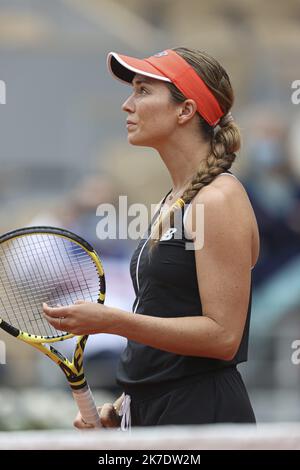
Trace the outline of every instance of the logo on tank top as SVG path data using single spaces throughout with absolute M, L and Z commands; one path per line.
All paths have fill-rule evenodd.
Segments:
M 172 239 L 174 234 L 177 232 L 177 228 L 171 228 L 169 229 L 164 233 L 160 239 L 160 241 L 167 241 Z

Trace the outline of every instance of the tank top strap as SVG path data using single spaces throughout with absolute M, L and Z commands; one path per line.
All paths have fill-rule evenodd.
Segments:
M 159 215 L 163 204 L 168 196 L 172 191 L 172 189 L 170 189 L 166 195 L 163 198 L 158 205 L 158 207 L 153 216 L 151 219 L 150 227 L 153 224 Z

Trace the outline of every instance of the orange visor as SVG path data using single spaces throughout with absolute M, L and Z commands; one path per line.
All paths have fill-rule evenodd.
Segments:
M 197 106 L 197 110 L 202 117 L 212 126 L 216 125 L 224 114 L 217 100 L 208 87 L 201 78 L 189 64 L 178 54 L 173 50 L 168 49 L 148 58 L 143 59 L 139 59 L 123 55 L 113 52 L 109 53 L 107 59 L 108 68 L 114 77 L 128 84 L 132 82 L 135 74 L 139 74 L 160 80 L 173 83 L 183 94 L 186 98 L 195 100 Z

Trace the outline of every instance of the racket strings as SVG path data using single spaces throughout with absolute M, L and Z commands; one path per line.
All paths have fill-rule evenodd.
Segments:
M 21 324 L 25 324 L 25 319 L 23 316 L 23 312 L 25 305 L 22 296 L 18 296 L 14 297 L 11 295 L 11 291 L 10 287 L 6 284 L 6 288 L 5 290 L 6 296 L 3 296 L 1 291 L 1 297 L 2 310 L 1 308 L 3 319 L 6 320 L 5 315 L 3 315 L 3 312 L 7 313 L 7 309 L 5 309 L 5 302 L 7 296 L 10 308 L 15 309 L 17 306 L 17 310 L 22 318 Z M 17 279 L 15 275 L 15 272 L 13 268 L 14 264 L 9 264 L 7 258 L 7 254 L 5 250 L 2 250 L 0 260 L 3 267 L 7 265 L 10 275 L 15 283 L 17 283 Z M 19 274 L 19 267 L 16 263 L 16 269 Z M 8 322 L 14 326 L 16 325 L 10 321 Z M 4 265 L 3 259 L 6 261 Z M 8 321 L 10 319 L 8 316 Z M 2 281 L 2 275 L 1 278 Z M 11 311 L 14 312 L 14 310 Z
M 0 245 L 0 301 L 1 309 L 0 316 L 11 325 L 21 330 L 35 335 L 46 336 L 62 336 L 62 333 L 53 328 L 42 316 L 42 303 L 46 302 L 51 306 L 72 304 L 77 300 L 97 301 L 99 292 L 99 273 L 91 257 L 81 246 L 71 240 L 52 234 L 31 234 L 9 240 Z
M 31 262 L 31 256 L 35 256 L 35 252 L 33 252 L 32 246 L 27 243 L 24 247 L 24 238 L 19 238 L 20 242 L 23 248 L 27 250 L 29 255 L 27 259 L 28 263 L 27 267 L 30 267 L 28 272 L 29 276 L 28 282 L 31 286 L 34 281 L 34 290 L 30 289 L 30 291 L 28 287 L 22 278 L 20 285 L 21 291 L 21 298 L 25 307 L 28 308 L 28 303 L 26 304 L 22 295 L 23 291 L 26 295 L 25 299 L 29 300 L 29 307 L 32 307 L 32 303 L 31 299 L 33 296 L 33 300 L 36 304 L 38 301 L 42 303 L 44 297 L 50 304 L 53 297 L 53 289 L 52 292 L 52 296 L 48 295 L 46 296 L 46 291 L 45 287 L 43 283 L 38 286 L 38 282 L 33 278 L 32 279 L 31 273 L 34 272 L 34 269 L 37 269 L 40 279 L 44 279 L 43 274 L 44 274 L 40 268 L 39 263 L 37 263 L 33 266 Z M 57 292 L 55 298 L 65 297 L 62 288 L 61 284 L 63 281 L 62 279 L 58 279 L 59 283 L 56 285 L 61 287 L 61 296 Z M 39 253 L 40 258 L 39 261 L 43 264 L 44 268 L 49 266 L 47 262 L 45 264 L 45 256 L 41 257 L 42 252 L 40 248 Z M 42 289 L 42 296 L 39 297 L 36 293 L 38 287 Z M 34 318 L 39 320 L 43 319 L 42 318 L 39 313 L 35 313 Z M 51 271 L 48 271 L 47 273 L 51 280 L 53 280 L 53 275 Z M 18 266 L 24 266 L 21 262 Z M 51 332 L 51 327 L 49 324 L 49 328 Z M 63 300 L 67 301 L 67 297 Z M 46 253 L 49 251 L 47 249 Z M 18 252 L 16 254 L 18 257 Z M 51 262 L 51 257 L 49 259 Z M 23 269 L 23 274 L 25 274 Z M 49 280 L 47 284 L 49 285 Z
M 6 281 L 6 290 L 8 289 L 10 293 L 10 299 L 14 297 L 15 303 L 14 308 L 6 320 L 12 325 L 28 332 L 34 331 L 34 334 L 52 336 L 58 333 L 49 325 L 44 324 L 40 311 L 35 308 L 37 300 L 36 292 L 37 286 L 29 292 L 28 287 L 24 281 L 28 279 L 28 284 L 33 285 L 35 278 L 32 274 L 36 268 L 36 273 L 41 277 L 42 273 L 37 263 L 33 268 L 30 256 L 33 254 L 30 246 L 27 242 L 26 247 L 27 258 L 25 255 L 23 264 L 20 255 L 19 243 L 14 251 L 14 256 L 10 260 L 4 250 L 4 257 L 7 262 L 6 265 L 15 283 L 13 285 L 10 278 L 10 284 L 9 288 Z M 24 254 L 24 248 L 23 238 L 18 239 L 18 240 L 23 249 Z M 24 264 L 26 267 L 26 273 L 24 270 Z M 11 306 L 11 299 L 8 304 Z M 2 307 L 5 307 L 3 300 Z M 0 278 L 3 279 L 3 273 Z M 28 269 L 29 265 L 31 269 Z M 8 313 L 6 308 L 6 313 Z
M 58 291 L 54 292 L 54 295 L 56 298 L 61 297 L 62 294 L 64 294 L 64 292 L 56 292 Z M 25 303 L 24 298 L 22 295 L 23 305 L 25 305 L 28 309 L 28 302 L 26 302 Z M 38 314 L 35 313 L 34 317 L 36 318 L 34 319 L 40 319 L 40 315 L 38 311 Z M 42 275 L 42 273 L 38 266 L 34 266 L 37 268 L 39 275 Z M 32 305 L 32 301 L 31 303 L 29 299 L 29 306 L 31 309 Z M 29 281 L 32 281 L 31 276 L 29 276 Z M 17 267 L 18 273 L 19 275 L 20 273 L 20 271 Z M 32 251 L 30 245 L 29 246 L 30 251 Z M 70 294 L 69 288 L 68 290 L 68 294 Z M 30 256 L 28 259 L 30 263 Z M 35 295 L 35 300 L 37 300 L 36 296 Z M 29 271 L 29 274 L 31 274 L 31 271 Z M 74 288 L 74 284 L 72 282 L 72 284 Z M 12 276 L 15 278 L 16 278 L 16 276 Z M 27 286 L 24 287 L 27 289 Z M 20 305 L 20 302 L 17 303 Z M 23 287 L 22 285 L 21 283 L 21 287 Z M 52 278 L 54 277 L 52 276 L 51 276 Z M 39 333 L 41 333 L 40 330 Z

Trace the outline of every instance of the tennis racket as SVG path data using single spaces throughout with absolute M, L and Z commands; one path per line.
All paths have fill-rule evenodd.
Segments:
M 68 360 L 64 355 L 53 347 L 53 343 L 57 343 L 75 337 L 75 335 L 57 330 L 51 326 L 43 316 L 41 303 L 46 302 L 50 307 L 63 306 L 72 304 L 77 300 L 81 300 L 104 303 L 105 295 L 105 278 L 101 262 L 98 255 L 86 241 L 71 232 L 62 229 L 51 227 L 30 227 L 12 231 L 0 237 L 0 327 L 10 335 L 32 346 L 42 352 L 58 365 L 64 373 L 72 390 L 73 395 L 84 421 L 96 427 L 101 427 L 100 419 L 89 387 L 84 375 L 83 366 L 83 358 L 84 350 L 88 336 L 77 336 L 76 345 L 72 361 Z

